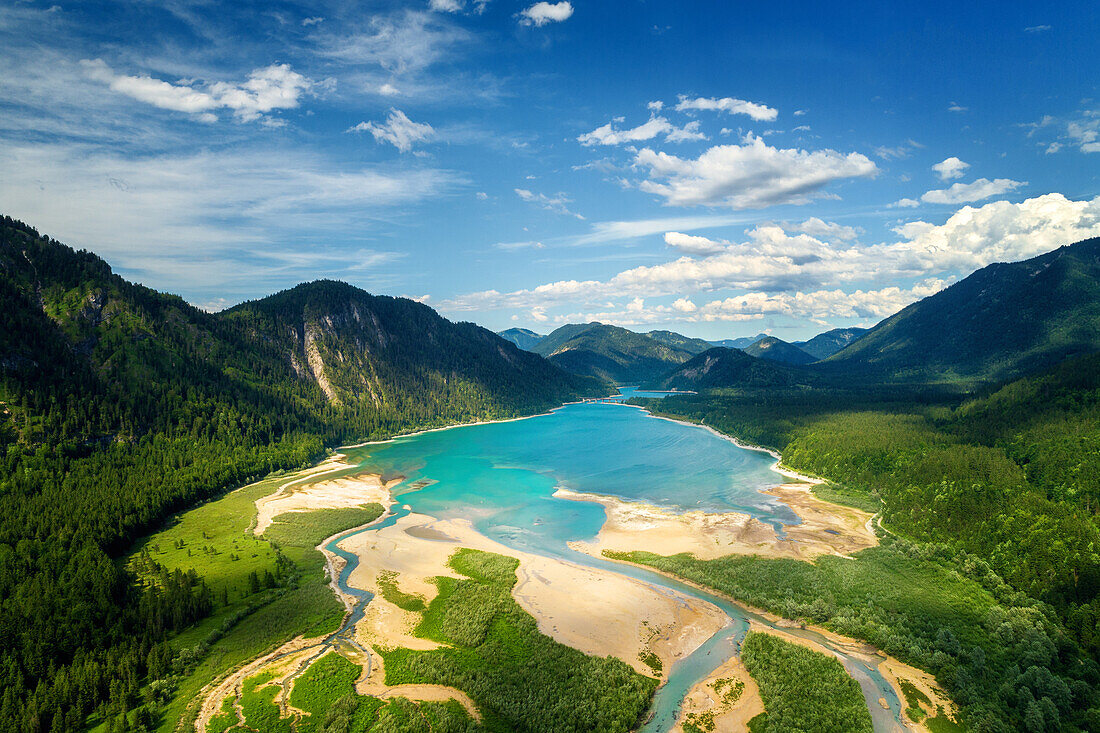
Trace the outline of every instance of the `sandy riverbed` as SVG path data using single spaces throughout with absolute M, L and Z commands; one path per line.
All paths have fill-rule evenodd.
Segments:
M 826 554 L 844 556 L 877 544 L 877 539 L 866 524 L 872 515 L 857 509 L 830 504 L 814 497 L 807 483 L 787 483 L 765 491 L 791 507 L 802 520 L 801 524 L 785 526 L 786 536 L 780 539 L 771 526 L 743 513 L 709 513 L 697 510 L 680 513 L 646 503 L 625 501 L 619 498 L 558 489 L 553 496 L 572 500 L 598 503 L 605 507 L 607 520 L 594 541 L 586 543 L 573 543 L 576 548 L 599 557 L 604 550 L 623 551 L 642 549 L 661 555 L 690 553 L 701 559 L 712 559 L 732 554 L 752 554 L 808 560 Z
M 412 513 L 381 530 L 355 535 L 342 541 L 340 547 L 359 556 L 360 562 L 349 578 L 349 585 L 376 593 L 379 571 L 397 572 L 396 581 L 401 590 L 431 600 L 438 592 L 431 578 L 440 575 L 458 577 L 446 562 L 460 546 L 517 557 L 520 561 L 513 596 L 537 621 L 541 631 L 561 642 L 592 655 L 618 657 L 643 674 L 655 675 L 638 657 L 644 651 L 651 651 L 660 658 L 666 675 L 673 662 L 687 655 L 727 623 L 726 616 L 715 606 L 668 590 L 654 588 L 631 578 L 562 561 L 513 550 L 482 536 L 465 520 L 440 520 Z M 410 634 L 420 615 L 405 611 L 377 596 L 370 604 L 356 631 L 362 646 L 431 648 L 434 644 Z
M 731 657 L 704 679 L 691 688 L 684 700 L 675 730 L 680 730 L 683 724 L 693 715 L 705 714 L 709 712 L 713 714 L 714 731 L 746 731 L 750 719 L 765 711 L 757 685 L 743 665 L 739 657 Z M 730 688 L 728 683 L 723 685 L 720 681 L 737 680 L 744 684 L 740 696 L 732 703 L 727 701 L 724 695 Z

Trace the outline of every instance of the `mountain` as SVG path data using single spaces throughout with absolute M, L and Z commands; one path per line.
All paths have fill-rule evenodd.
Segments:
M 675 332 L 664 330 L 653 330 L 644 335 L 667 346 L 692 353 L 697 354 L 712 348 L 712 344 L 701 339 L 691 338 Z
M 911 305 L 881 323 L 859 339 L 821 363 L 818 368 L 858 379 L 891 382 L 948 382 L 975 383 L 1005 380 L 1053 364 L 1072 356 L 1100 350 L 1100 238 L 1092 238 L 1021 262 L 992 264 L 940 292 Z
M 824 359 L 839 351 L 856 339 L 867 333 L 869 329 L 852 327 L 854 328 L 839 328 L 824 332 L 806 341 L 800 342 L 793 342 L 794 345 L 819 360 Z
M 405 299 L 374 296 L 344 283 L 314 282 L 216 314 L 204 313 L 180 299 L 125 281 L 95 254 L 75 251 L 6 216 L 0 222 L 0 533 L 0 689 L 4 690 L 4 717 L 13 709 L 35 710 L 35 728 L 69 730 L 106 704 L 111 680 L 143 680 L 150 649 L 166 643 L 167 634 L 199 620 L 205 613 L 201 593 L 186 582 L 176 595 L 136 586 L 116 557 L 175 512 L 275 470 L 306 466 L 332 445 L 450 423 L 530 414 L 570 399 L 607 393 L 605 385 L 563 371 L 474 324 L 448 322 L 426 306 Z
M 788 386 L 802 381 L 801 375 L 774 363 L 748 354 L 741 350 L 721 347 L 715 347 L 692 358 L 659 380 L 653 386 L 660 389 L 692 390 L 697 391 L 709 388 L 732 387 Z
M 760 333 L 754 336 L 720 340 L 718 341 L 708 341 L 712 346 L 716 346 L 728 348 L 743 349 L 760 340 L 769 336 L 765 333 Z
M 744 353 L 763 359 L 786 364 L 801 365 L 808 364 L 819 360 L 805 351 L 794 345 L 772 336 L 768 336 L 743 349 Z
M 530 330 L 521 328 L 511 328 L 497 333 L 499 336 L 513 343 L 521 349 L 528 351 L 532 351 L 534 347 L 544 336 Z
M 535 348 L 535 352 L 544 356 L 552 363 L 568 371 L 618 383 L 639 383 L 652 381 L 694 356 L 693 352 L 664 344 L 646 335 L 636 333 L 624 328 L 597 323 L 565 325 L 546 336 Z

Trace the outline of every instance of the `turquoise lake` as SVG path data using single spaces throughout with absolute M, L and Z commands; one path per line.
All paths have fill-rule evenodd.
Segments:
M 481 533 L 510 547 L 609 570 L 716 604 L 731 617 L 730 625 L 672 668 L 669 681 L 657 692 L 644 732 L 671 730 L 685 692 L 738 650 L 751 618 L 768 623 L 725 600 L 646 570 L 587 556 L 569 549 L 567 542 L 594 538 L 606 518 L 602 505 L 552 498 L 557 487 L 641 501 L 673 509 L 747 513 L 777 528 L 800 521 L 790 508 L 760 491 L 783 481 L 773 469 L 776 460 L 764 452 L 745 449 L 705 429 L 654 417 L 644 410 L 610 401 L 569 404 L 544 415 L 518 420 L 431 431 L 384 442 L 342 449 L 357 472 L 367 471 L 405 478 L 393 491 L 396 503 L 392 517 L 360 531 L 374 531 L 410 511 L 442 518 L 468 518 Z M 837 655 L 863 688 L 877 731 L 897 731 L 900 708 L 896 695 L 874 669 L 837 651 Z M 358 559 L 337 547 L 338 537 L 327 546 L 349 560 L 338 582 L 343 587 Z M 831 647 L 826 640 L 812 632 L 799 632 Z M 370 594 L 348 589 L 368 602 Z M 363 613 L 360 607 L 348 622 L 353 623 Z M 889 711 L 877 704 L 880 697 L 887 700 Z M 636 393 L 624 387 L 624 396 Z

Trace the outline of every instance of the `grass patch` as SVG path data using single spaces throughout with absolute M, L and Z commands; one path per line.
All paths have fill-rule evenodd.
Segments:
M 355 692 L 354 684 L 362 672 L 361 666 L 354 663 L 337 653 L 330 652 L 315 662 L 300 676 L 295 681 L 290 696 L 290 704 L 306 713 L 297 726 L 298 733 L 313 733 L 320 730 L 326 714 L 338 700 Z
M 290 718 L 281 718 L 279 709 L 273 701 L 279 690 L 278 686 L 266 684 L 274 677 L 268 672 L 245 679 L 242 688 L 241 705 L 245 718 L 245 725 L 253 730 L 268 733 L 292 733 Z
M 866 492 L 831 483 L 815 484 L 811 489 L 812 494 L 823 501 L 854 508 L 874 514 L 880 511 L 882 502 L 876 497 Z
M 438 577 L 439 593 L 428 606 L 416 635 L 441 641 L 450 646 L 425 652 L 405 649 L 383 650 L 387 684 L 418 683 L 442 684 L 466 691 L 482 711 L 486 728 L 495 731 L 525 730 L 530 731 L 595 730 L 611 732 L 632 730 L 645 711 L 657 681 L 638 674 L 620 659 L 590 657 L 540 633 L 534 620 L 511 597 L 518 561 L 509 557 L 462 548 L 454 554 L 449 565 L 466 578 Z
M 226 697 L 222 704 L 219 713 L 211 718 L 208 723 L 206 729 L 207 733 L 223 733 L 234 726 L 238 724 L 238 718 L 235 710 L 236 694 Z
M 870 714 L 858 683 L 851 678 L 836 659 L 765 633 L 749 633 L 744 641 L 741 657 L 746 667 L 758 684 L 765 709 L 763 725 L 759 729 L 765 733 L 785 733 L 789 731 L 814 731 L 818 733 L 872 733 L 873 729 Z
M 423 598 L 418 595 L 402 592 L 396 584 L 397 573 L 392 571 L 384 570 L 378 573 L 376 581 L 382 596 L 386 600 L 404 610 L 412 612 L 422 612 L 427 608 Z
M 902 692 L 906 702 L 906 713 L 910 719 L 916 722 L 920 722 L 926 715 L 925 711 L 921 706 L 921 702 L 931 706 L 931 700 L 920 690 L 908 680 L 904 679 L 899 679 L 899 686 Z

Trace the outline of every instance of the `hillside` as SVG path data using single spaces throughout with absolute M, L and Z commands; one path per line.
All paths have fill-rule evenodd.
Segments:
M 876 326 L 870 332 L 820 364 L 819 368 L 865 381 L 904 382 L 953 382 L 972 383 L 1000 381 L 1051 365 L 1069 357 L 1100 350 L 1100 239 L 1089 239 L 1022 262 L 992 264 L 936 294 L 911 305 Z
M 545 337 L 535 348 L 536 353 L 543 355 L 554 365 L 571 372 L 618 383 L 640 383 L 654 380 L 691 358 L 693 353 L 684 349 L 669 346 L 645 335 L 636 333 L 623 328 L 597 323 L 565 325 Z
M 743 349 L 744 353 L 766 360 L 785 364 L 804 365 L 817 361 L 817 358 L 813 356 L 792 344 L 772 336 L 768 336 L 753 343 Z
M 695 391 L 713 388 L 742 387 L 793 386 L 806 378 L 778 365 L 750 355 L 741 350 L 715 347 L 694 357 L 659 380 L 653 386 L 660 389 L 690 390 Z
M 544 338 L 542 335 L 528 329 L 518 328 L 511 328 L 497 333 L 499 336 L 513 343 L 522 350 L 532 351 L 535 345 Z
M 667 346 L 692 353 L 697 354 L 712 348 L 713 344 L 701 339 L 691 338 L 675 332 L 664 330 L 655 330 L 644 334 L 654 340 Z
M 792 343 L 795 346 L 819 360 L 824 359 L 839 351 L 869 331 L 869 329 L 852 327 L 853 328 L 839 328 L 824 332 L 806 341 Z
M 576 397 L 606 393 L 602 385 L 563 372 L 475 325 L 449 323 L 425 306 L 407 300 L 376 297 L 342 283 L 312 283 L 213 316 L 179 299 L 127 282 L 97 256 L 73 250 L 12 219 L 0 220 L 0 573 L 0 686 L 4 691 L 4 720 L 19 710 L 31 716 L 19 729 L 75 729 L 84 716 L 108 704 L 126 709 L 146 671 L 146 658 L 167 634 L 203 617 L 202 594 L 184 579 L 178 588 L 138 589 L 114 558 L 176 511 L 277 469 L 308 465 L 330 445 L 448 423 L 528 414 Z M 116 691 L 111 680 L 128 680 L 129 687 Z

